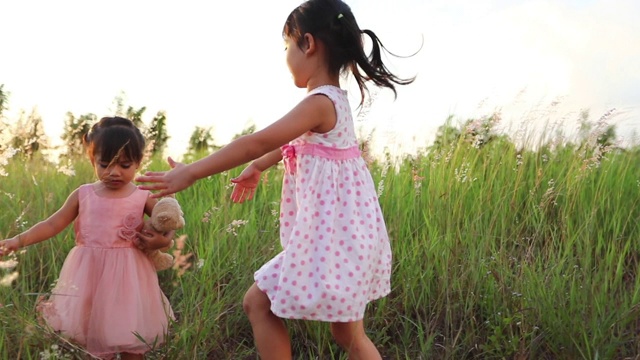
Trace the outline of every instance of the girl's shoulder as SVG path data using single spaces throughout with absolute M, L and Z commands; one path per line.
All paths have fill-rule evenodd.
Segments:
M 339 102 L 347 101 L 347 91 L 339 87 L 332 85 L 323 85 L 310 90 L 307 96 L 311 96 L 321 94 L 326 96 L 331 99 L 334 104 L 341 103 Z
M 94 189 L 95 183 L 87 183 L 79 186 L 74 192 L 78 193 L 80 195 L 85 195 L 94 192 Z
M 339 87 L 332 85 L 323 85 L 311 90 L 308 94 L 309 96 L 318 95 L 320 94 L 325 96 L 330 99 L 334 107 L 339 118 L 346 114 L 349 115 L 351 114 L 351 108 L 349 103 L 347 91 Z

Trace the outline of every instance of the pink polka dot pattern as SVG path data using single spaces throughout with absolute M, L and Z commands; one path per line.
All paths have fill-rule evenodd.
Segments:
M 371 175 L 362 158 L 336 160 L 314 155 L 298 154 L 294 172 L 284 175 L 280 213 L 280 235 L 283 251 L 260 268 L 254 275 L 257 286 L 269 296 L 273 313 L 284 318 L 315 320 L 333 322 L 348 322 L 362 319 L 367 303 L 390 293 L 391 253 L 387 232 Z M 291 145 L 315 144 L 340 149 L 352 147 L 358 145 L 346 91 L 333 86 L 322 86 L 311 91 L 308 96 L 322 94 L 332 100 L 336 109 L 337 121 L 334 129 L 324 134 L 309 132 L 291 142 Z

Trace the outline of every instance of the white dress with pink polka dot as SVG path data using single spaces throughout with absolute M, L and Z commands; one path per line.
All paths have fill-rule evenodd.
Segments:
M 345 90 L 332 86 L 322 86 L 309 92 L 308 96 L 323 94 L 333 101 L 338 119 L 334 129 L 324 134 L 308 132 L 282 148 L 285 165 L 280 216 L 280 235 L 283 251 L 259 269 L 254 276 L 257 285 L 270 299 L 272 312 L 282 318 L 302 319 L 335 322 L 350 322 L 362 319 L 367 303 L 390 293 L 391 251 L 386 229 L 371 175 L 359 151 L 350 107 Z

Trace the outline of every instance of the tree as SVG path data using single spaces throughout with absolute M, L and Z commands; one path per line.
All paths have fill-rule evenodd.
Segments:
M 151 121 L 151 123 L 146 132 L 146 138 L 151 144 L 151 152 L 153 155 L 160 154 L 165 150 L 169 137 L 166 124 L 167 122 L 166 113 L 163 111 L 159 111 L 156 115 Z
M 122 91 L 113 99 L 112 104 L 113 108 L 110 109 L 110 111 L 113 115 L 114 116 L 125 116 L 124 107 L 125 100 L 126 94 Z
M 111 115 L 107 116 L 117 116 L 127 118 L 131 120 L 137 128 L 143 129 L 145 126 L 142 120 L 142 116 L 146 110 L 146 107 L 142 107 L 136 110 L 132 106 L 128 106 L 125 112 L 126 94 L 122 91 L 112 100 L 112 108 L 110 108 Z
M 67 112 L 64 128 L 64 131 L 61 137 L 65 142 L 67 149 L 66 153 L 61 156 L 69 158 L 75 158 L 84 154 L 84 145 L 83 141 L 84 137 L 89 131 L 91 127 L 97 120 L 97 116 L 91 113 L 83 115 L 77 118 L 70 112 Z
M 464 140 L 468 143 L 472 144 L 473 147 L 480 149 L 492 141 L 496 140 L 498 137 L 494 131 L 494 126 L 501 121 L 501 113 L 493 113 L 493 114 L 476 119 L 468 119 L 462 127 L 464 130 Z
M 597 142 L 602 148 L 615 146 L 615 145 L 617 141 L 616 128 L 614 124 L 610 124 L 612 125 L 607 125 L 607 126 L 597 139 Z
M 196 127 L 190 138 L 189 143 L 189 147 L 185 156 L 188 161 L 194 160 L 197 156 L 203 153 L 211 151 L 215 145 L 213 143 L 213 137 L 211 134 L 211 128 L 204 128 L 197 126 Z
M 147 108 L 143 106 L 137 110 L 136 110 L 131 106 L 129 106 L 125 115 L 125 117 L 132 121 L 137 128 L 141 129 L 141 130 L 145 128 L 145 125 L 142 120 L 142 117 Z
M 21 155 L 27 159 L 31 159 L 40 151 L 46 149 L 49 145 L 43 127 L 42 119 L 35 109 L 34 109 L 26 119 L 22 116 L 18 121 L 13 131 L 13 135 L 10 142 L 10 146 L 18 150 Z
M 1 155 L 6 146 L 5 141 L 6 141 L 5 136 L 9 136 L 7 135 L 4 134 L 8 133 L 8 125 L 4 121 L 3 113 L 8 107 L 8 93 L 4 89 L 4 84 L 0 84 L 0 155 Z
M 245 128 L 239 133 L 234 135 L 232 139 L 232 141 L 236 139 L 245 135 L 251 134 L 255 132 L 256 130 L 256 126 L 255 124 L 251 124 Z
M 592 122 L 589 118 L 589 113 L 587 109 L 581 112 L 579 120 L 580 126 L 578 134 L 578 149 L 585 158 L 598 161 L 607 153 L 617 148 L 616 129 L 614 124 L 609 124 L 611 120 L 616 114 L 616 109 L 611 109 L 603 114 L 597 122 Z
M 459 141 L 461 135 L 461 131 L 456 127 L 452 125 L 453 116 L 449 116 L 445 122 L 442 126 L 438 127 L 435 139 L 433 143 L 429 148 L 430 151 L 438 150 L 442 150 L 451 146 Z
M 4 84 L 0 84 L 0 121 L 2 118 L 2 114 L 3 116 L 4 110 L 8 110 L 8 99 L 9 93 L 4 90 Z

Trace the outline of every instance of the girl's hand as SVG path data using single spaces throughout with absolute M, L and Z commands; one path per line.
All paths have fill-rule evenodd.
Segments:
M 149 227 L 145 227 L 141 232 L 137 234 L 137 238 L 133 240 L 135 245 L 141 250 L 146 252 L 169 247 L 173 238 L 176 232 L 173 230 L 163 234 L 156 231 Z
M 258 170 L 255 166 L 251 165 L 245 168 L 239 176 L 230 181 L 235 184 L 233 191 L 231 195 L 231 200 L 236 203 L 241 203 L 246 200 L 250 200 L 253 198 L 256 188 L 259 183 L 260 177 L 262 172 Z
M 146 172 L 144 176 L 140 176 L 135 179 L 138 182 L 148 182 L 154 184 L 140 185 L 139 188 L 143 190 L 161 190 L 152 195 L 153 198 L 158 198 L 178 192 L 192 185 L 196 180 L 189 172 L 185 165 L 185 164 L 174 161 L 170 156 L 168 162 L 172 170 L 165 172 Z
M 20 238 L 14 237 L 13 238 L 0 241 L 0 256 L 4 256 L 16 251 L 20 249 L 21 245 L 19 239 Z

